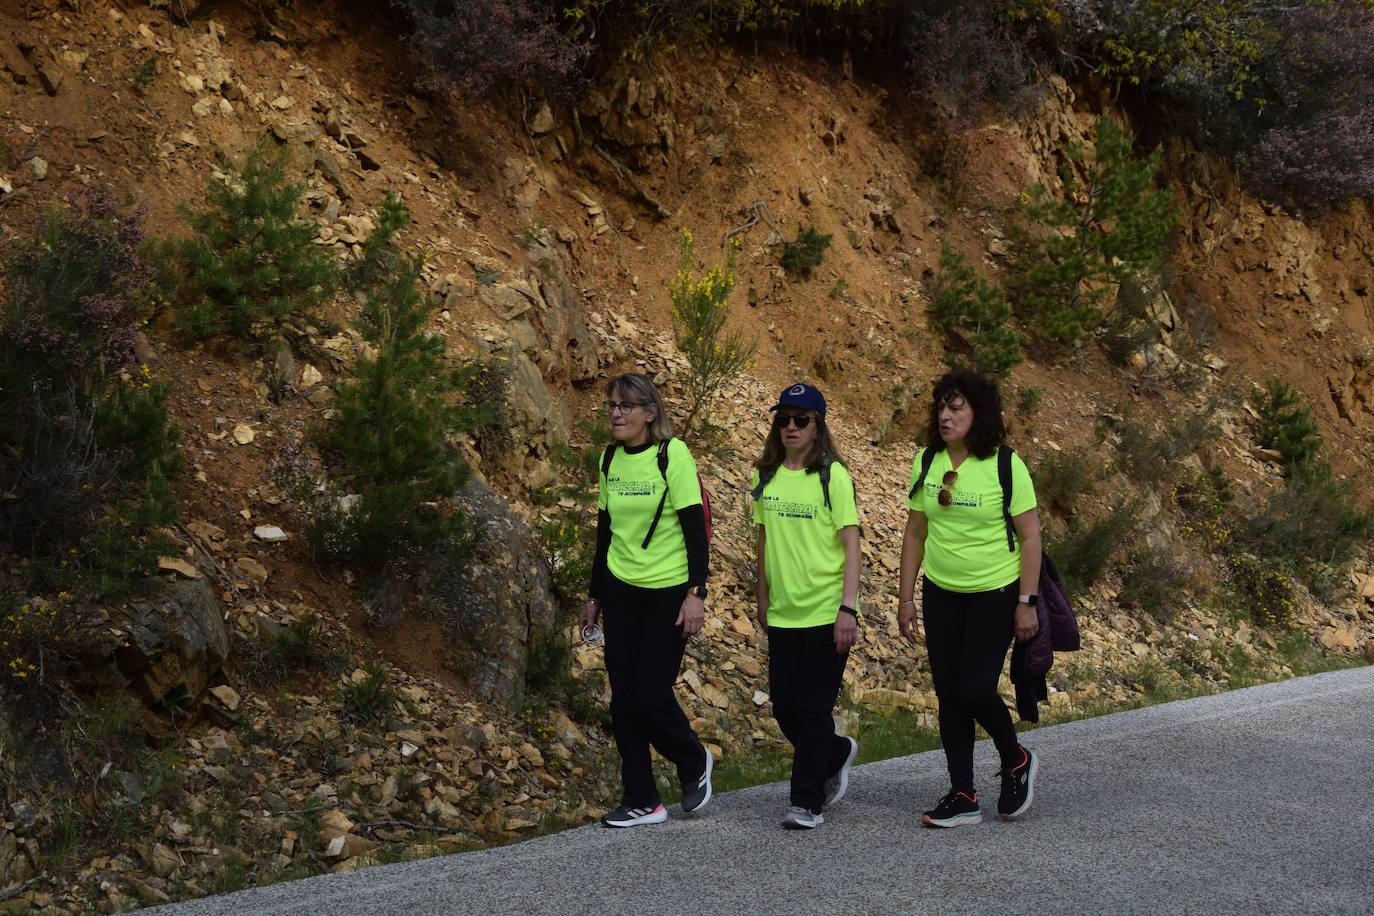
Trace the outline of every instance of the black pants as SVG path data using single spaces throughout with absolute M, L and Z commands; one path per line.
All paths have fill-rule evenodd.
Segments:
M 687 785 L 697 782 L 705 766 L 705 751 L 678 702 L 673 689 L 680 672 L 686 641 L 675 622 L 687 592 L 687 585 L 651 590 L 626 584 L 608 573 L 602 596 L 606 664 L 612 696 L 611 703 L 612 728 L 622 761 L 623 802 L 632 807 L 655 807 L 662 801 L 652 773 L 650 745 L 676 765 L 680 779 Z
M 819 813 L 824 806 L 824 782 L 840 770 L 850 751 L 850 741 L 835 735 L 832 711 L 839 692 L 848 654 L 835 651 L 833 624 L 807 628 L 769 627 L 769 681 L 774 715 L 784 735 L 794 747 L 791 783 L 791 804 Z
M 923 585 L 923 618 L 929 662 L 939 707 L 937 720 L 953 789 L 974 792 L 973 766 L 974 726 L 976 720 L 993 739 L 1005 767 L 1019 763 L 1018 740 L 1010 713 L 997 691 L 999 677 L 1013 636 L 1018 582 L 996 590 L 973 593 L 959 593 L 945 590 L 926 579 Z

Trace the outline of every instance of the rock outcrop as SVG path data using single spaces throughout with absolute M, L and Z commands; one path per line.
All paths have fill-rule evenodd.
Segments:
M 549 567 L 527 525 L 512 512 L 505 499 L 474 478 L 457 499 L 471 519 L 480 520 L 481 526 L 471 559 L 457 568 L 431 568 L 426 576 L 435 614 L 455 655 L 458 668 L 482 698 L 503 709 L 514 710 L 524 702 L 526 673 L 530 647 L 555 627 L 556 604 L 551 593 Z

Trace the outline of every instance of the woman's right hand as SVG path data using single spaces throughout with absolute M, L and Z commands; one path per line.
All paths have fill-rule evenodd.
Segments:
M 899 631 L 909 642 L 915 643 L 917 636 L 917 613 L 914 601 L 908 601 L 902 603 L 899 609 L 898 617 Z
M 585 603 L 579 618 L 579 629 L 595 625 L 600 615 L 600 605 L 597 599 L 589 598 Z
M 768 627 L 768 606 L 764 603 L 759 603 L 757 607 L 758 613 L 758 620 L 761 627 L 766 631 Z

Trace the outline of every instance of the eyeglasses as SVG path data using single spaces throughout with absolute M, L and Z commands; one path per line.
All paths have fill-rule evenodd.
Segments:
M 938 504 L 942 507 L 947 507 L 951 506 L 953 499 L 953 488 L 958 479 L 957 471 L 951 470 L 945 473 L 942 479 L 941 487 L 938 497 Z
M 778 413 L 775 418 L 775 423 L 780 429 L 785 428 L 791 421 L 799 430 L 807 428 L 813 418 L 808 414 L 786 414 Z
M 646 406 L 646 402 L 622 401 L 621 402 L 608 400 L 603 402 L 603 406 L 607 414 L 616 414 L 614 413 L 627 414 L 635 408 Z

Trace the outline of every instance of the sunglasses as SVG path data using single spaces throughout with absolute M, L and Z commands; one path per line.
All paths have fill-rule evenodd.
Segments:
M 941 486 L 938 496 L 938 504 L 942 507 L 947 507 L 951 506 L 953 499 L 953 488 L 958 479 L 957 471 L 951 470 L 945 473 L 942 479 Z
M 807 428 L 813 419 L 811 415 L 807 414 L 801 414 L 793 415 L 780 413 L 775 416 L 775 423 L 780 429 L 785 428 L 789 423 L 793 423 L 799 430 Z
M 607 414 L 627 414 L 637 407 L 641 407 L 646 406 L 646 402 L 625 401 L 621 402 L 608 400 L 603 402 L 603 406 Z

